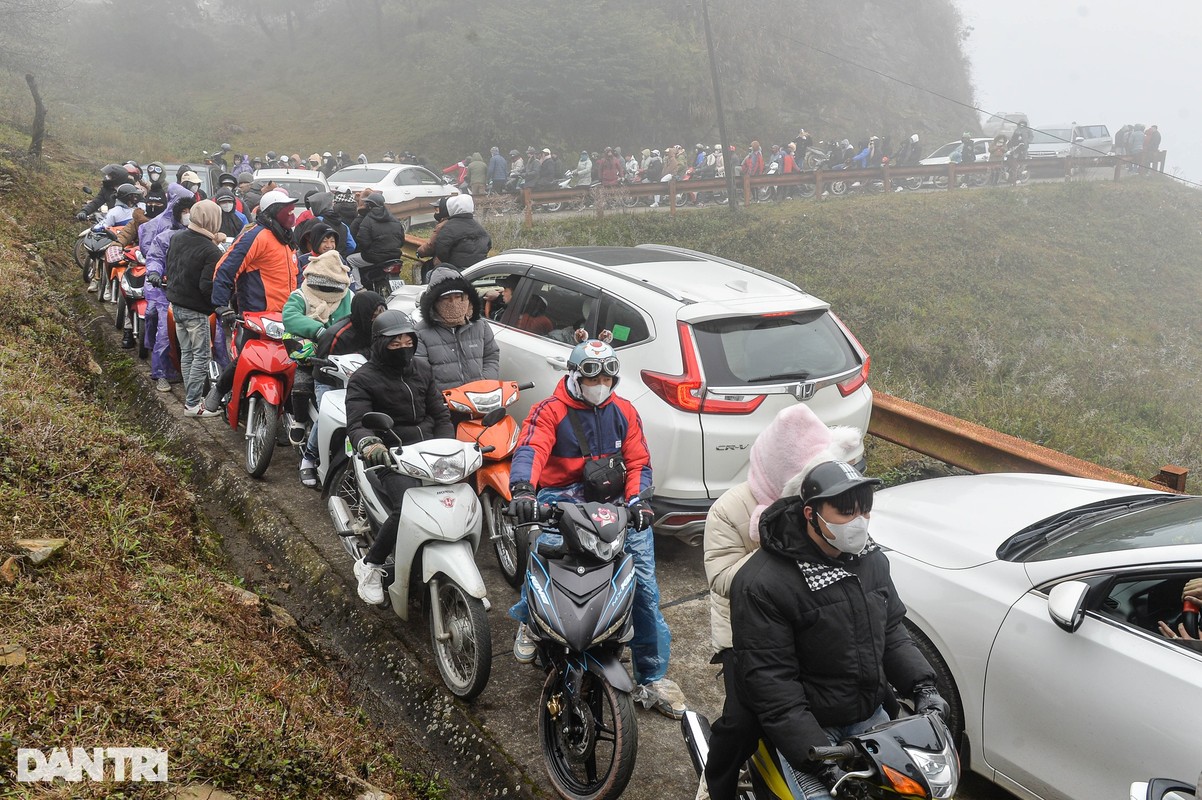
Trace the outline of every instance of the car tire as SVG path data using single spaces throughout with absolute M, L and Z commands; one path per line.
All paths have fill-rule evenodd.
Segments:
M 904 624 L 916 646 L 935 672 L 937 689 L 948 704 L 951 712 L 946 722 L 958 749 L 963 753 L 966 742 L 964 738 L 964 716 L 962 702 L 954 679 L 946 663 L 933 643 L 914 623 L 906 619 Z

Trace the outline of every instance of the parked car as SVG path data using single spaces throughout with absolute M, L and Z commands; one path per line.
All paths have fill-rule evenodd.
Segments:
M 522 420 L 532 405 L 550 395 L 565 371 L 576 328 L 612 331 L 621 363 L 619 392 L 638 408 L 652 455 L 657 531 L 699 542 L 708 508 L 724 491 L 745 479 L 751 443 L 778 411 L 796 402 L 806 402 L 824 422 L 867 429 L 873 396 L 867 384 L 870 356 L 827 304 L 786 280 L 723 258 L 674 247 L 647 244 L 634 247 L 587 247 L 508 251 L 464 270 L 464 274 L 482 294 L 508 275 L 522 276 L 501 319 L 491 323 L 500 347 L 502 377 L 535 383 L 509 411 Z M 422 287 L 403 287 L 388 303 L 413 314 Z M 862 463 L 862 449 L 852 459 Z
M 1111 135 L 1106 125 L 1076 125 L 1072 122 L 1045 126 L 1032 127 L 1028 151 L 1029 156 L 1033 159 L 1068 156 L 1099 156 L 1113 152 L 1113 143 Z
M 924 166 L 935 165 L 944 165 L 948 164 L 954 151 L 958 149 L 962 143 L 959 139 L 940 147 L 925 158 L 920 160 L 919 164 Z M 989 154 L 988 146 L 991 140 L 990 138 L 973 138 L 973 151 L 976 157 L 976 161 L 987 161 Z
M 1134 775 L 1196 775 L 1202 767 L 1202 749 L 1191 732 L 1202 717 L 1202 653 L 1162 636 L 1156 625 L 1162 619 L 1176 626 L 1182 615 L 1182 589 L 1187 579 L 1202 576 L 1202 498 L 1158 492 L 1118 484 L 1060 476 L 996 473 L 925 480 L 879 491 L 871 516 L 871 537 L 887 550 L 893 576 L 915 640 L 937 672 L 941 692 L 952 706 L 952 732 L 963 737 L 961 752 L 970 767 L 1019 797 L 1066 800 L 1124 797 Z
M 323 173 L 313 170 L 278 169 L 262 169 L 254 172 L 253 176 L 255 180 L 272 181 L 299 201 L 302 209 L 305 195 L 311 191 L 326 192 L 331 189 Z
M 367 189 L 382 192 L 387 204 L 396 204 L 420 198 L 429 198 L 432 206 L 441 198 L 459 194 L 458 189 L 445 183 L 440 176 L 422 166 L 411 164 L 379 163 L 349 165 L 329 176 L 329 184 L 339 189 L 346 188 L 356 191 Z M 407 231 L 411 225 L 433 222 L 433 207 L 428 213 L 416 214 L 401 220 Z
M 212 198 L 221 171 L 215 167 L 205 165 L 203 161 L 195 164 L 189 163 L 190 169 L 197 174 L 201 184 L 201 189 L 207 197 Z M 178 163 L 164 164 L 164 174 L 168 180 L 168 184 L 177 183 L 176 176 L 182 164 Z

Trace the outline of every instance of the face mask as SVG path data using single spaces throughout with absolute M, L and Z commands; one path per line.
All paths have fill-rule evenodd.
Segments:
M 819 516 L 834 537 L 833 541 L 827 538 L 827 541 L 842 552 L 854 555 L 861 553 L 867 545 L 869 520 L 861 515 L 846 523 L 831 523 Z
M 180 218 L 181 225 L 185 227 L 189 226 L 191 218 L 190 217 L 190 213 L 186 212 L 181 215 L 181 220 Z
M 416 347 L 400 347 L 402 348 L 391 349 L 387 348 L 383 351 L 381 359 L 384 365 L 389 367 L 403 369 L 409 365 L 414 355 Z
M 597 406 L 604 402 L 611 394 L 612 388 L 602 383 L 595 385 L 582 385 L 580 388 L 581 394 L 584 400 L 592 405 Z
M 220 203 L 219 206 L 223 212 L 229 212 L 233 211 L 234 207 L 234 203 Z

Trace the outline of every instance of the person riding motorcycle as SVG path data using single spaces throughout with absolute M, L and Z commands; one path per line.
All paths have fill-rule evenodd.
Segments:
M 418 341 L 415 359 L 430 365 L 437 390 L 441 391 L 477 380 L 497 380 L 500 376 L 500 352 L 489 324 L 481 318 L 482 302 L 474 287 L 456 270 L 442 265 L 430 273 L 428 285 L 419 301 L 421 320 L 417 325 Z
M 351 227 L 351 233 L 357 241 L 359 249 L 347 259 L 354 272 L 358 283 L 363 283 L 362 272 L 365 268 L 399 259 L 405 236 L 404 226 L 386 209 L 384 195 L 379 192 L 373 192 L 364 197 L 364 212 Z
M 843 773 L 833 763 L 809 761 L 809 748 L 834 744 L 847 735 L 860 733 L 890 718 L 887 709 L 896 705 L 893 688 L 913 699 L 917 714 L 933 709 L 946 718 L 950 709 L 935 687 L 935 674 L 902 625 L 906 612 L 890 577 L 888 559 L 867 533 L 876 479 L 865 477 L 845 461 L 829 460 L 818 464 L 783 487 L 781 498 L 767 507 L 759 518 L 760 547 L 738 571 L 730 591 L 736 691 L 789 768 L 782 770 L 795 797 L 829 799 L 829 790 Z
M 400 310 L 386 310 L 372 322 L 372 339 L 370 360 L 351 375 L 346 389 L 345 406 L 349 441 L 368 467 L 381 467 L 379 475 L 393 510 L 380 530 L 367 554 L 354 565 L 360 599 L 369 604 L 378 605 L 384 602 L 382 580 L 383 566 L 395 548 L 403 495 L 410 488 L 419 485 L 419 480 L 393 470 L 389 446 L 372 430 L 364 426 L 363 419 L 368 412 L 383 412 L 393 418 L 392 431 L 403 445 L 435 438 L 454 438 L 454 432 L 443 396 L 436 388 L 429 365 L 415 359 L 417 336 L 413 321 Z
M 631 402 L 615 394 L 620 363 L 611 345 L 598 338 L 577 343 L 567 361 L 568 374 L 558 383 L 552 395 L 534 406 L 525 420 L 511 466 L 512 507 L 520 523 L 534 522 L 538 504 L 561 500 L 627 502 L 632 530 L 628 532 L 625 548 L 634 557 L 635 589 L 633 612 L 633 637 L 630 642 L 636 686 L 633 699 L 670 717 L 681 718 L 686 707 L 680 687 L 666 676 L 670 656 L 671 634 L 660 610 L 660 595 L 656 577 L 652 523 L 655 517 L 649 502 L 638 496 L 652 485 L 650 458 L 639 414 Z M 529 611 L 524 588 L 522 598 L 509 611 L 519 624 L 514 646 L 515 659 L 530 664 L 537 651 L 527 625 Z M 557 545 L 558 534 L 543 533 L 539 539 Z
M 152 219 L 157 217 L 165 210 L 167 202 L 167 183 L 164 166 L 161 162 L 154 161 L 148 164 L 145 173 L 148 182 L 144 200 L 145 204 L 145 212 L 148 218 Z
M 96 226 L 102 228 L 123 227 L 133 219 L 134 213 L 143 197 L 142 189 L 134 184 L 123 184 L 115 191 L 115 201 L 106 214 Z
M 116 190 L 121 184 L 133 183 L 132 178 L 122 165 L 108 164 L 101 171 L 102 182 L 95 196 L 76 215 L 77 221 L 83 221 L 103 206 L 107 205 L 111 206 L 116 200 Z

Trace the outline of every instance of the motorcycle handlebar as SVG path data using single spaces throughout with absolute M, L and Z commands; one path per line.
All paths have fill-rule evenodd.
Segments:
M 517 387 L 520 391 L 525 391 L 531 389 L 535 387 L 535 383 L 531 381 L 528 381 L 523 383 L 519 383 Z
M 808 755 L 810 760 L 819 761 L 845 761 L 856 757 L 857 753 L 855 746 L 849 743 L 844 743 L 839 745 L 820 747 L 810 747 Z

